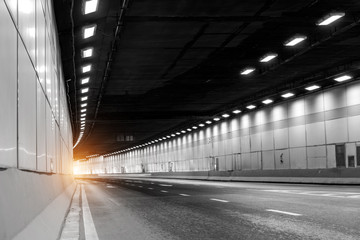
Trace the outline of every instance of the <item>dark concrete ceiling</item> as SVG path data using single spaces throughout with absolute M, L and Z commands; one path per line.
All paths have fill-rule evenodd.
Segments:
M 97 12 L 86 15 L 82 14 L 83 0 L 55 0 L 55 10 L 65 78 L 70 79 L 69 92 L 74 133 L 74 144 L 77 140 L 80 130 L 80 81 L 83 76 L 90 76 L 85 134 L 74 151 L 76 159 L 95 154 L 102 154 L 124 149 L 146 142 L 184 128 L 236 107 L 242 108 L 245 104 L 262 100 L 265 96 L 272 96 L 277 101 L 281 101 L 276 94 L 286 89 L 296 89 L 297 94 L 304 94 L 303 85 L 312 82 L 320 82 L 324 88 L 335 83 L 329 79 L 339 73 L 350 72 L 354 75 L 358 75 L 360 46 L 360 1 L 352 0 L 225 0 L 180 0 L 176 1 L 162 0 L 100 0 Z M 330 25 L 321 27 L 314 24 L 323 16 L 334 11 L 340 11 L 346 14 L 342 19 Z M 284 47 L 283 42 L 296 34 L 307 35 L 306 41 L 292 48 Z M 87 39 L 82 39 L 82 27 L 90 24 L 97 24 L 96 36 Z M 279 57 L 267 64 L 259 63 L 259 58 L 269 52 L 277 52 Z M 81 49 L 94 46 L 94 56 L 87 60 L 81 59 Z M 244 77 L 238 73 L 247 66 L 253 66 L 257 70 L 252 74 Z M 82 74 L 80 70 L 85 63 L 91 63 L 93 68 L 90 74 Z M 133 136 L 130 142 L 123 136 Z

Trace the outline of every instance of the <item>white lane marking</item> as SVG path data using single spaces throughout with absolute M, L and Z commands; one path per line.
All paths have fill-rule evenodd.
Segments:
M 144 187 L 140 185 L 140 186 L 137 187 L 142 188 Z
M 83 221 L 84 225 L 85 239 L 88 240 L 99 240 L 98 235 L 96 230 L 88 203 L 84 187 L 82 184 L 81 189 L 82 197 L 81 195 L 82 201 Z
M 184 197 L 189 196 L 191 195 L 186 194 L 178 194 L 181 196 L 186 196 Z
M 154 184 L 152 181 L 151 184 Z
M 347 198 L 360 198 L 360 194 L 359 193 L 351 192 L 340 192 L 320 191 L 312 191 L 292 190 L 260 190 L 262 191 L 279 193 L 294 194 L 304 195 L 313 196 L 328 197 Z
M 105 187 L 110 188 L 117 188 L 111 185 L 108 185 Z
M 165 184 L 159 184 L 159 186 L 170 187 L 174 186 L 173 185 Z
M 302 214 L 295 213 L 283 211 L 271 209 L 267 209 L 266 211 L 279 213 L 295 216 L 302 216 Z
M 169 191 L 161 190 L 161 192 L 166 193 Z
M 149 190 L 153 190 L 153 188 L 148 188 Z
M 209 200 L 215 201 L 222 202 L 226 203 L 230 201 L 219 199 L 212 198 Z

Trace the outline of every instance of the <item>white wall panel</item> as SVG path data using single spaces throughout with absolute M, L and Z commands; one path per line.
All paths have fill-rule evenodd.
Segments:
M 20 66 L 18 70 L 19 94 L 19 101 L 18 110 L 19 118 L 18 122 L 19 126 L 18 132 L 19 138 L 19 167 L 26 169 L 36 170 L 36 90 L 36 80 L 35 71 L 31 63 L 28 55 L 22 43 L 23 42 L 19 42 L 18 51 L 18 61 Z
M 327 167 L 330 168 L 336 168 L 336 158 L 335 145 L 327 145 Z
M 307 124 L 306 126 L 306 130 L 307 146 L 318 145 L 325 144 L 325 131 L 324 122 L 316 122 L 318 123 Z
M 289 102 L 288 105 L 288 116 L 289 118 L 293 118 L 297 117 L 302 116 L 305 114 L 305 107 L 304 98 L 300 98 Z
M 276 150 L 275 153 L 275 168 L 278 169 L 288 169 L 290 168 L 289 149 L 284 149 L 280 150 Z
M 18 0 L 5 0 L 4 2 L 5 2 L 10 12 L 10 14 L 12 17 L 15 23 L 17 23 L 17 12 Z M 3 15 L 3 13 L 0 15 L 3 16 L 7 16 L 7 14 L 5 15 Z M 2 2 L 1 0 L 1 4 L 3 7 L 3 0 Z
M 17 163 L 16 157 L 17 155 L 17 112 L 17 82 L 16 78 L 17 66 L 16 47 L 17 49 L 16 40 L 16 31 L 12 26 L 13 24 L 7 9 L 3 1 L 1 1 L 0 4 L 0 67 L 1 78 L 0 99 L 0 107 L 1 111 L 0 118 L 0 166 L 11 167 L 16 167 Z
M 271 170 L 275 169 L 275 168 L 274 151 L 263 151 L 262 154 L 262 160 L 263 166 L 263 170 Z
M 325 111 L 324 110 L 324 100 L 323 93 L 321 92 L 311 95 L 307 95 L 305 98 L 305 114 L 311 114 L 321 112 Z
M 242 155 L 241 153 L 242 167 L 245 170 L 250 170 L 252 165 L 251 164 L 251 154 L 249 153 L 243 153 Z
M 347 122 L 348 122 L 346 118 L 340 118 L 342 119 L 338 119 L 327 121 L 325 122 L 326 126 L 326 141 L 328 144 L 335 143 L 340 143 L 347 142 L 348 140 L 348 129 Z
M 275 129 L 274 132 L 274 141 L 275 149 L 279 149 L 288 148 L 289 143 L 288 138 L 288 129 L 286 128 L 282 129 Z
M 271 114 L 271 120 L 274 122 L 286 119 L 287 117 L 287 103 L 283 103 L 285 104 L 279 104 L 273 107 Z
M 262 140 L 261 138 L 262 144 L 262 150 L 265 151 L 274 149 L 274 138 L 273 131 L 266 131 L 268 132 L 264 132 L 261 134 Z
M 261 151 L 261 133 L 256 133 L 258 134 L 254 134 L 250 135 L 250 140 L 251 152 L 257 151 Z
M 24 1 L 19 1 L 18 10 L 19 31 L 23 41 L 24 41 L 27 50 L 30 55 L 31 58 L 33 63 L 35 63 L 35 55 L 36 51 L 35 47 L 36 37 L 35 14 L 35 0 L 22 0 Z
M 41 4 L 39 0 L 37 0 L 36 9 L 36 42 L 37 46 L 36 47 L 36 68 L 39 78 L 40 82 L 43 87 L 44 91 L 46 89 L 45 82 L 45 71 L 46 65 L 45 52 L 46 48 L 45 43 L 45 20 Z
M 300 125 L 298 126 L 290 127 L 289 130 L 289 144 L 291 148 L 294 147 L 301 147 L 306 146 L 306 136 L 305 131 L 306 133 L 305 126 L 306 125 Z
M 306 148 L 304 147 L 302 148 L 290 148 L 290 163 L 291 169 L 306 169 L 307 167 L 307 159 Z
M 356 83 L 349 84 L 346 89 L 346 95 L 347 99 L 346 100 L 347 106 L 359 105 L 360 103 L 360 83 L 358 82 L 354 82 Z
M 46 119 L 45 104 L 46 102 L 44 93 L 40 84 L 39 81 L 35 81 L 37 82 L 37 127 L 36 125 L 37 133 L 37 170 L 45 172 L 46 170 Z
M 360 116 L 355 116 L 353 117 L 349 117 L 348 120 L 348 125 L 349 137 L 349 141 L 360 141 L 360 129 L 359 125 L 360 121 Z
M 326 168 L 327 161 L 326 154 L 326 146 L 317 146 L 315 147 L 308 147 L 307 149 L 307 153 L 308 161 L 307 159 L 308 164 L 308 168 L 311 169 Z
M 247 153 L 250 152 L 250 136 L 242 136 L 241 139 L 241 149 L 243 153 Z
M 340 87 L 332 89 L 329 90 L 324 93 L 324 97 L 325 111 L 326 111 L 343 107 L 347 106 L 346 105 L 346 93 L 344 85 L 343 87 Z

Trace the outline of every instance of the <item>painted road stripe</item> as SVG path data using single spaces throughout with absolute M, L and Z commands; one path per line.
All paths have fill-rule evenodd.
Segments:
M 110 188 L 117 188 L 111 185 L 108 185 L 105 187 Z
M 189 196 L 191 195 L 186 194 L 178 194 L 181 196 L 186 196 L 184 197 Z
M 212 198 L 209 200 L 215 201 L 222 202 L 226 203 L 230 201 L 219 199 Z
M 161 192 L 166 193 L 169 191 L 161 190 Z
M 98 236 L 92 217 L 90 209 L 88 203 L 84 187 L 84 185 L 81 186 L 82 193 L 81 199 L 82 197 L 82 203 L 83 221 L 84 225 L 85 239 L 88 240 L 99 240 Z
M 159 184 L 159 186 L 170 187 L 174 185 L 164 184 Z
M 271 209 L 267 209 L 266 211 L 279 213 L 284 214 L 295 216 L 302 216 L 302 214 L 295 213 L 283 211 Z
M 140 186 L 137 187 L 142 188 L 144 187 L 140 185 Z
M 153 188 L 148 188 L 149 190 L 153 190 Z

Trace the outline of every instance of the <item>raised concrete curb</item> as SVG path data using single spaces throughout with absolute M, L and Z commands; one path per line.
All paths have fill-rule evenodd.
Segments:
M 39 240 L 44 239 L 49 240 L 58 238 L 60 229 L 70 203 L 75 186 L 73 176 L 71 175 L 65 175 L 53 174 L 49 175 L 23 171 L 16 169 L 8 169 L 4 171 L 0 171 L 0 187 L 1 191 L 0 198 L 0 240 L 17 239 L 34 239 Z

